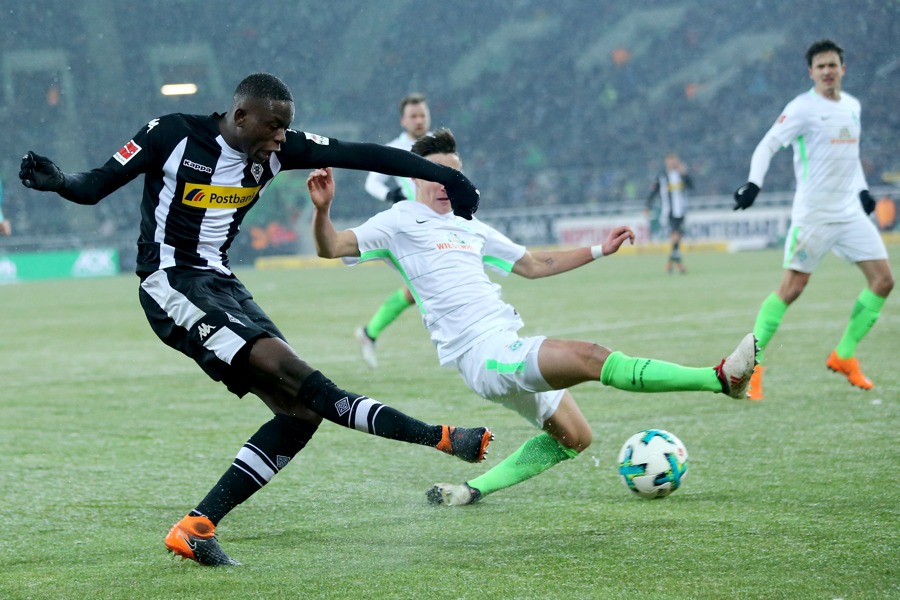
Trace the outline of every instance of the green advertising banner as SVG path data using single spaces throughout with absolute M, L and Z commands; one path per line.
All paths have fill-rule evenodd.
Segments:
M 0 254 L 0 283 L 30 280 L 111 276 L 119 273 L 118 251 L 113 248 L 95 248 L 97 249 L 26 253 Z

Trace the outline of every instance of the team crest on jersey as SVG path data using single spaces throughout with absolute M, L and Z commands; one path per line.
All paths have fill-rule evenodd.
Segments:
M 475 249 L 471 243 L 467 242 L 454 233 L 452 232 L 448 234 L 446 242 L 437 242 L 435 247 L 439 250 L 464 250 L 471 251 Z
M 838 138 L 832 138 L 831 141 L 832 144 L 849 144 L 856 143 L 858 139 L 854 138 L 848 127 L 841 127 Z
M 143 149 L 138 145 L 132 139 L 116 152 L 113 156 L 121 165 L 125 165 Z
M 312 133 L 304 132 L 306 139 L 310 140 L 317 144 L 322 145 L 329 145 L 329 138 Z
M 182 204 L 199 208 L 214 209 L 231 209 L 240 208 L 249 204 L 257 197 L 260 187 L 241 187 L 219 186 L 199 184 L 192 184 L 185 186 L 182 198 Z
M 264 167 L 260 164 L 254 162 L 251 167 L 251 173 L 258 184 L 264 171 Z

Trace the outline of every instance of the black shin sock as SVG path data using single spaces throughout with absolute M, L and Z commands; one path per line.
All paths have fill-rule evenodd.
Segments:
M 302 404 L 326 419 L 339 425 L 381 437 L 434 447 L 442 440 L 442 426 L 427 424 L 367 397 L 348 392 L 339 388 L 319 371 L 315 371 L 303 383 L 298 393 L 298 398 Z
M 238 453 L 232 465 L 190 515 L 197 516 L 206 516 L 215 524 L 229 512 L 244 501 L 270 481 L 306 444 L 315 432 L 317 427 L 303 420 L 285 415 L 278 415 L 264 424 L 244 445 Z

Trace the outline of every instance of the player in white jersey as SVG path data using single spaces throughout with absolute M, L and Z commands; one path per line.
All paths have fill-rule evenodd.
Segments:
M 518 336 L 523 323 L 517 311 L 502 300 L 500 287 L 487 276 L 484 267 L 533 279 L 555 275 L 587 265 L 596 259 L 616 252 L 625 241 L 633 242 L 634 234 L 628 226 L 615 227 L 600 246 L 560 250 L 530 251 L 476 218 L 466 221 L 453 216 L 444 186 L 418 179 L 415 202 L 401 202 L 354 228 L 337 232 L 328 216 L 335 186 L 329 170 L 318 169 L 306 180 L 314 206 L 313 229 L 319 256 L 350 258 L 350 262 L 384 259 L 401 274 L 415 298 L 442 365 L 456 367 L 469 387 L 484 398 L 507 406 L 544 430 L 486 473 L 463 484 L 436 484 L 426 495 L 431 503 L 452 506 L 471 504 L 486 495 L 518 483 L 584 451 L 592 441 L 591 429 L 567 388 L 592 380 L 620 389 L 637 392 L 700 391 L 723 393 L 736 398 L 744 397 L 755 362 L 756 349 L 753 334 L 747 334 L 734 352 L 715 367 L 695 368 L 644 358 L 633 358 L 591 342 Z M 450 130 L 442 129 L 418 139 L 411 151 L 441 165 L 462 167 Z
M 763 184 L 771 159 L 781 147 L 792 145 L 796 187 L 792 210 L 792 222 L 785 244 L 783 277 L 779 287 L 764 300 L 756 318 L 754 332 L 759 341 L 761 363 L 767 345 L 779 326 L 788 307 L 801 295 L 818 263 L 829 250 L 860 268 L 868 284 L 858 296 L 842 338 L 826 360 L 828 369 L 845 375 L 852 385 L 868 390 L 874 383 L 862 373 L 855 355 L 857 345 L 875 323 L 894 284 L 885 245 L 868 215 L 875 209 L 875 202 L 869 193 L 859 156 L 859 143 L 861 130 L 860 105 L 857 99 L 840 88 L 846 70 L 842 47 L 830 40 L 820 40 L 811 45 L 805 54 L 814 88 L 790 101 L 752 154 L 748 181 L 735 192 L 735 210 L 750 207 Z M 762 383 L 763 365 L 756 367 L 749 396 L 755 400 L 763 399 Z
M 355 336 L 359 344 L 363 358 L 369 368 L 377 368 L 377 358 L 375 350 L 376 341 L 382 332 L 415 302 L 408 288 L 402 287 L 391 294 L 374 313 L 366 325 L 355 330 Z M 408 151 L 417 139 L 428 132 L 430 128 L 430 113 L 425 96 L 419 93 L 412 93 L 403 97 L 400 102 L 400 122 L 404 132 L 386 145 Z M 369 172 L 365 184 L 366 191 L 376 199 L 393 204 L 400 201 L 415 197 L 415 186 L 411 178 L 391 176 L 376 172 Z

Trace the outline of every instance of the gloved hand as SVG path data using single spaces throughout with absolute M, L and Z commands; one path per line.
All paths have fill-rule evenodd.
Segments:
M 454 214 L 467 220 L 471 220 L 473 215 L 478 209 L 480 198 L 480 193 L 466 177 L 457 171 L 454 176 L 453 180 L 445 185 Z
M 64 175 L 57 165 L 49 159 L 29 151 L 22 159 L 19 174 L 20 179 L 26 187 L 40 191 L 58 191 L 64 186 Z
M 745 209 L 750 207 L 754 202 L 760 190 L 759 186 L 751 182 L 747 182 L 736 190 L 734 194 L 735 205 L 733 210 Z
M 862 190 L 859 194 L 859 198 L 862 205 L 867 215 L 869 215 L 875 210 L 876 206 L 876 202 L 868 190 Z
M 397 188 L 392 189 L 386 194 L 385 201 L 393 204 L 407 199 L 401 188 L 397 187 Z

